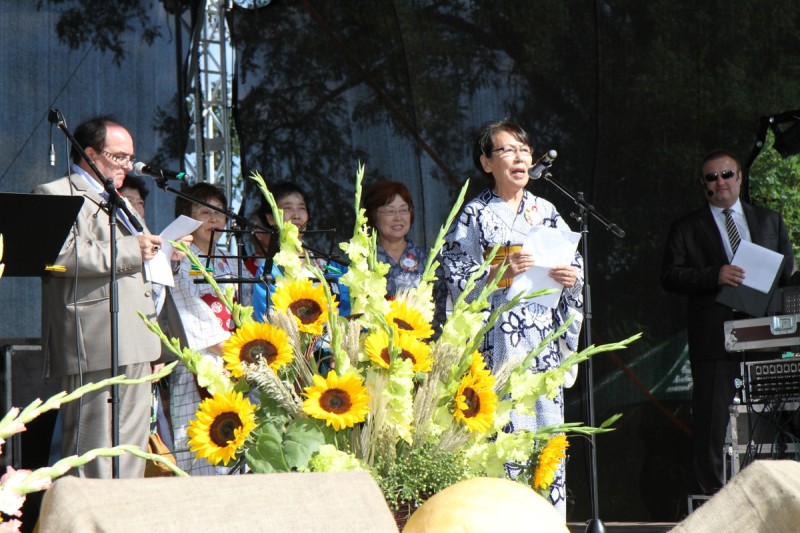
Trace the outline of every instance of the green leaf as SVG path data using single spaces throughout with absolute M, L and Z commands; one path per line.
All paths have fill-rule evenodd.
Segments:
M 267 417 L 272 422 L 280 422 L 281 426 L 285 425 L 288 421 L 289 417 L 279 402 L 271 397 L 265 391 L 259 391 L 260 404 L 259 409 L 263 415 Z
M 312 420 L 306 419 L 296 419 L 288 425 L 284 438 L 283 450 L 285 461 L 291 470 L 306 468 L 311 457 L 325 442 L 325 437 L 318 424 Z
M 245 458 L 249 467 L 257 473 L 289 472 L 290 470 L 283 453 L 282 444 L 282 436 L 280 430 L 272 425 L 265 425 L 262 432 L 257 436 L 255 445 L 249 448 L 245 454 Z
M 622 417 L 622 413 L 617 413 L 606 420 L 598 427 L 603 428 L 607 428 L 611 427 L 614 423 Z
M 257 435 L 255 443 L 245 454 L 246 462 L 255 473 L 287 472 L 306 468 L 311 457 L 325 441 L 324 433 L 314 421 L 306 419 L 297 419 L 289 423 L 283 431 L 281 426 L 268 424 L 263 427 L 263 432 Z

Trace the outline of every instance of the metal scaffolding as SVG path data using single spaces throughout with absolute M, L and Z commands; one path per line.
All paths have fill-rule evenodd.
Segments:
M 226 26 L 225 12 L 232 7 L 230 0 L 202 0 L 197 9 L 190 24 L 191 37 L 189 57 L 185 72 L 184 94 L 189 117 L 189 139 L 184 157 L 184 164 L 188 174 L 195 176 L 197 180 L 217 184 L 223 187 L 228 198 L 232 198 L 232 151 L 231 130 L 232 126 L 230 100 L 232 92 L 232 76 L 228 72 L 228 64 L 231 60 L 233 52 Z

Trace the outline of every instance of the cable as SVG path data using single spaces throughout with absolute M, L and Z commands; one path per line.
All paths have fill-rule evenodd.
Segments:
M 73 296 L 72 304 L 75 314 L 75 353 L 77 358 L 79 387 L 84 385 L 81 354 L 80 331 L 79 325 L 80 321 L 80 313 L 78 305 L 78 297 L 79 247 L 77 243 L 79 237 L 76 218 L 73 224 L 74 271 L 72 292 Z M 80 455 L 79 445 L 82 422 L 83 397 L 78 398 L 78 407 L 75 434 L 75 447 L 74 454 Z M 66 176 L 70 189 L 70 195 L 74 197 L 76 193 L 72 180 L 69 156 L 70 150 L 70 144 L 68 139 L 65 139 L 65 146 Z
M 48 116 L 49 110 L 54 106 L 57 99 L 61 96 L 76 74 L 88 55 L 89 52 L 93 50 L 93 47 L 89 47 L 84 54 L 70 75 L 47 107 L 48 112 L 43 114 L 34 126 L 26 139 L 20 146 L 18 150 L 8 165 L 0 178 L 0 182 L 3 180 L 27 146 L 44 119 Z

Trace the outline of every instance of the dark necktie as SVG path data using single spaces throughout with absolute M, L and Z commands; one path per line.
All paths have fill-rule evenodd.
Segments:
M 738 230 L 734 222 L 731 209 L 725 208 L 723 212 L 725 216 L 725 223 L 726 229 L 733 254 L 735 255 L 741 240 Z

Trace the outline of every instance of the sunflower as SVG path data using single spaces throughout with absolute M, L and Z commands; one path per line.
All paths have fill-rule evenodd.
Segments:
M 190 421 L 187 431 L 191 451 L 201 458 L 205 458 L 212 464 L 222 463 L 226 466 L 236 453 L 256 426 L 254 412 L 256 407 L 238 391 L 225 394 L 216 395 L 202 401 L 196 414 L 196 419 Z
M 556 472 L 561 462 L 566 456 L 565 450 L 569 445 L 566 435 L 559 434 L 552 437 L 539 455 L 537 466 L 533 478 L 533 488 L 537 490 L 545 490 L 553 483 Z
M 455 396 L 455 410 L 453 416 L 459 422 L 467 426 L 470 431 L 487 431 L 491 429 L 498 403 L 498 399 L 494 389 L 495 378 L 491 374 L 480 371 L 478 372 L 468 372 L 462 379 Z
M 421 341 L 414 335 L 406 332 L 393 329 L 393 345 L 401 350 L 397 357 L 412 360 L 414 372 L 430 372 L 432 365 L 432 359 L 429 345 Z M 377 365 L 387 369 L 390 367 L 389 338 L 385 330 L 380 329 L 370 334 L 365 342 L 365 351 L 373 362 Z
M 350 372 L 338 377 L 335 371 L 331 370 L 325 379 L 319 375 L 313 375 L 314 385 L 305 388 L 304 393 L 307 398 L 303 403 L 303 411 L 311 417 L 325 421 L 327 425 L 332 427 L 337 431 L 364 421 L 368 412 L 368 405 L 369 397 L 361 379 L 356 373 Z
M 223 344 L 222 354 L 228 370 L 235 379 L 243 376 L 243 364 L 253 364 L 261 360 L 267 363 L 276 374 L 280 368 L 290 363 L 294 357 L 292 348 L 287 334 L 283 329 L 268 323 L 251 322 L 243 325 Z
M 390 311 L 385 317 L 388 324 L 417 337 L 421 339 L 427 339 L 433 335 L 433 330 L 429 322 L 424 319 L 420 311 L 403 300 L 392 300 L 390 303 Z
M 469 369 L 469 373 L 476 374 L 482 374 L 487 376 L 491 376 L 491 371 L 487 368 L 486 363 L 481 353 L 476 351 L 471 354 L 471 361 Z
M 297 322 L 300 331 L 320 336 L 323 332 L 323 325 L 328 319 L 328 311 L 327 300 L 324 289 L 320 284 L 314 285 L 310 280 L 304 279 L 297 281 L 283 283 L 276 288 L 272 298 L 273 305 L 278 310 L 284 312 L 291 312 Z

